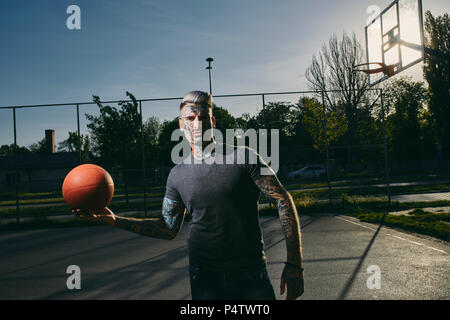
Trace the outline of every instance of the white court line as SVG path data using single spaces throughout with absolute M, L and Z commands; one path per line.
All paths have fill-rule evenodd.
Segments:
M 446 252 L 442 250 L 427 246 L 421 243 L 420 243 L 413 241 L 394 235 L 388 234 L 390 233 L 385 233 L 385 235 L 388 235 L 400 240 L 401 240 L 420 246 L 440 252 L 446 254 Z M 350 220 L 345 219 L 341 217 L 335 216 L 335 218 L 342 220 L 359 226 L 373 231 L 377 231 L 377 229 L 371 228 L 358 223 L 354 222 Z

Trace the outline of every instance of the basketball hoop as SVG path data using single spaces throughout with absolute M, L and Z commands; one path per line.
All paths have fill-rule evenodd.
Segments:
M 387 65 L 383 63 L 378 62 L 376 63 L 365 63 L 357 65 L 353 67 L 353 72 L 357 72 L 358 71 L 363 72 L 367 74 L 373 74 L 383 72 L 386 76 L 390 77 L 394 75 L 395 74 L 394 65 Z M 376 64 L 380 66 L 380 68 L 370 69 L 355 69 L 362 66 L 368 66 L 373 64 Z

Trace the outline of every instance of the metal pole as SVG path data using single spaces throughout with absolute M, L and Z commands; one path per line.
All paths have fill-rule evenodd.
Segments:
M 212 91 L 211 78 L 211 71 L 212 67 L 211 66 L 211 62 L 214 61 L 213 58 L 209 57 L 211 58 L 207 58 L 206 60 L 208 63 L 208 67 L 205 68 L 209 70 L 209 81 L 210 91 L 210 95 L 212 95 Z
M 400 13 L 399 4 L 397 1 L 396 5 L 396 9 L 397 21 L 400 21 Z M 398 45 L 398 54 L 399 60 L 401 63 L 402 59 L 402 50 L 400 45 Z M 401 25 L 402 24 L 398 23 L 398 34 L 401 35 Z
M 383 133 L 384 145 L 384 151 L 385 165 L 386 181 L 388 194 L 387 213 L 390 211 L 390 204 L 391 200 L 390 185 L 389 168 L 388 157 L 387 147 L 386 132 L 385 119 L 385 115 L 383 99 L 383 89 L 379 88 L 380 94 L 380 100 L 381 104 L 382 120 Z
M 262 103 L 264 114 L 264 120 L 266 123 L 267 125 L 267 115 L 265 111 L 265 96 L 266 95 L 262 94 Z
M 19 193 L 18 191 L 19 187 L 18 183 L 19 175 L 17 165 L 17 144 L 16 123 L 16 108 L 13 108 L 13 117 L 14 137 L 14 149 L 13 149 L 15 161 L 15 186 L 16 206 L 16 219 L 17 223 L 20 223 L 19 201 Z
M 330 178 L 328 161 L 329 159 L 329 154 L 327 137 L 326 118 L 326 109 L 325 102 L 324 93 L 322 90 L 322 94 L 323 114 L 323 133 L 325 146 L 326 152 L 326 169 L 327 175 L 328 193 L 329 201 L 331 204 L 331 189 Z
M 78 144 L 79 160 L 79 164 L 83 163 L 82 162 L 81 149 L 81 143 L 80 126 L 79 109 L 79 104 L 76 105 L 77 109 L 77 124 L 78 140 Z
M 143 124 L 142 105 L 142 101 L 139 101 L 140 116 L 141 126 L 141 140 L 142 160 L 143 177 L 144 181 L 144 209 L 145 217 L 147 217 L 147 205 L 146 186 L 146 182 L 147 184 L 146 177 L 146 172 L 145 155 L 144 136 Z
M 262 102 L 263 110 L 265 110 L 265 96 L 264 94 L 260 95 L 262 96 Z M 268 199 L 269 201 L 269 208 L 272 209 L 272 201 L 271 203 L 270 199 Z M 267 115 L 265 115 L 265 118 L 267 118 Z M 267 137 L 265 138 L 268 138 L 268 134 Z
M 265 111 L 265 96 L 266 95 L 262 94 L 262 101 L 264 116 L 265 125 L 267 125 L 267 113 Z
M 209 67 L 209 81 L 210 91 L 210 95 L 212 95 L 212 91 L 211 76 L 211 67 Z

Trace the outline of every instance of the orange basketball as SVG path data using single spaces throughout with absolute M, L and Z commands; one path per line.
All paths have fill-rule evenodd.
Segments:
M 114 183 L 110 175 L 106 170 L 99 166 L 91 164 L 83 164 L 72 169 L 65 178 L 62 187 L 63 198 L 72 209 L 82 209 L 86 211 L 97 211 L 107 206 L 111 201 L 114 191 Z

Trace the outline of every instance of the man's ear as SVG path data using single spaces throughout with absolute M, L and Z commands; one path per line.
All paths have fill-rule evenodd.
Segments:
M 183 130 L 183 124 L 181 119 L 179 119 L 179 127 L 182 132 Z

